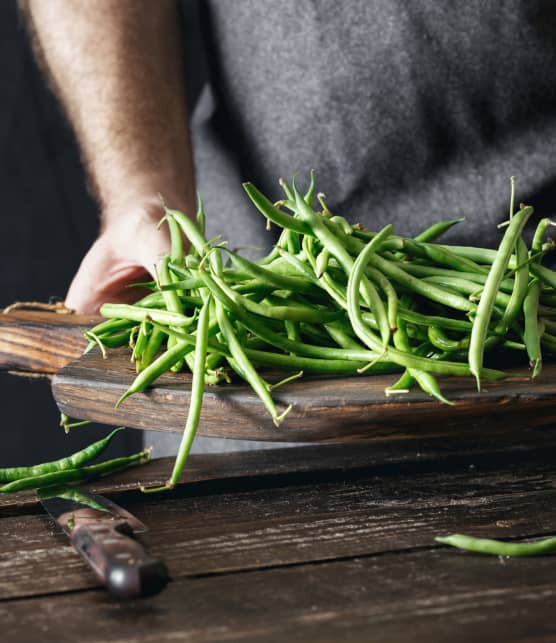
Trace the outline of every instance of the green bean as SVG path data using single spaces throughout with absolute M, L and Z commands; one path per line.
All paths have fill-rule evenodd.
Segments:
M 379 271 L 368 266 L 365 273 L 376 283 L 385 295 L 387 302 L 387 318 L 391 332 L 395 332 L 396 328 L 398 313 L 398 296 L 393 286 L 387 277 L 386 277 Z
M 187 354 L 193 350 L 191 346 L 185 343 L 177 343 L 147 366 L 139 373 L 125 393 L 119 398 L 115 405 L 116 410 L 120 406 L 125 399 L 134 394 L 142 391 L 161 375 L 170 370 L 172 366 L 181 360 Z
M 318 279 L 320 279 L 325 272 L 327 271 L 328 265 L 330 259 L 330 255 L 329 251 L 324 247 L 316 258 L 315 267 L 315 272 Z
M 195 320 L 195 316 L 190 317 L 177 313 L 164 310 L 159 310 L 124 304 L 119 304 L 107 303 L 102 305 L 100 311 L 103 316 L 111 318 L 114 317 L 141 322 L 146 318 L 151 319 L 162 324 L 180 327 L 186 327 L 191 325 Z
M 312 203 L 314 198 L 315 186 L 315 181 L 314 170 L 310 170 L 310 182 L 307 190 L 303 198 L 309 207 L 312 207 Z
M 470 295 L 469 299 L 475 301 L 480 299 L 481 293 L 484 288 L 471 281 L 458 277 L 434 276 L 422 278 L 425 283 L 433 283 L 441 285 L 447 288 L 451 288 L 455 292 Z M 498 291 L 495 297 L 496 304 L 501 307 L 507 308 L 510 303 L 510 296 L 502 292 Z
M 552 333 L 556 333 L 556 321 L 553 321 L 548 319 L 542 318 L 541 320 L 547 332 Z
M 137 373 L 142 371 L 151 364 L 153 360 L 159 352 L 166 335 L 158 328 L 154 328 L 147 339 L 147 343 L 139 359 L 136 363 Z
M 514 215 L 508 226 L 498 249 L 497 255 L 491 266 L 483 292 L 479 302 L 471 333 L 469 351 L 468 355 L 470 370 L 476 379 L 478 389 L 480 390 L 480 380 L 482 372 L 484 353 L 484 345 L 495 303 L 495 298 L 517 240 L 520 236 L 526 222 L 533 212 L 531 207 L 527 206 Z
M 244 189 L 255 206 L 261 213 L 264 217 L 276 224 L 282 228 L 296 232 L 300 234 L 311 234 L 310 228 L 301 220 L 293 217 L 282 212 L 273 204 L 252 184 L 248 182 L 243 184 Z
M 150 460 L 150 449 L 145 449 L 139 453 L 124 457 L 113 459 L 99 464 L 77 468 L 51 472 L 29 477 L 21 478 L 0 487 L 0 493 L 8 493 L 25 490 L 36 489 L 40 489 L 54 485 L 88 481 L 94 479 L 114 473 L 135 464 L 144 464 Z
M 201 257 L 206 252 L 207 241 L 196 224 L 188 217 L 183 213 L 177 210 L 166 208 L 165 209 L 166 216 L 170 219 L 174 219 L 180 227 L 184 234 Z
M 139 326 L 138 336 L 134 347 L 132 353 L 131 357 L 131 361 L 137 363 L 137 367 L 139 370 L 139 365 L 142 355 L 148 344 L 148 340 L 151 332 L 152 332 L 150 325 L 144 319 Z
M 359 350 L 363 347 L 354 339 L 350 333 L 346 331 L 346 326 L 340 322 L 331 322 L 324 325 L 326 330 L 330 336 L 341 348 L 355 350 Z
M 136 306 L 150 309 L 162 305 L 163 301 L 162 292 L 157 291 L 150 293 L 136 302 L 135 302 L 134 306 Z
M 333 346 L 329 335 L 320 325 L 314 324 L 300 323 L 299 326 L 300 333 L 302 337 L 316 344 L 321 344 L 326 347 Z
M 160 263 L 160 281 L 161 287 L 172 283 L 172 280 L 169 268 L 169 260 L 177 261 L 183 258 L 183 248 L 177 240 L 172 240 L 174 255 L 164 257 Z M 167 291 L 163 290 L 163 295 L 165 304 L 168 311 L 182 315 L 184 314 L 184 309 L 181 300 L 176 291 Z M 169 216 L 169 222 L 172 221 L 171 228 L 173 237 L 178 236 L 181 242 L 181 232 L 176 220 Z M 179 360 L 170 368 L 174 372 L 178 372 L 182 370 L 183 366 L 183 360 Z M 169 338 L 167 344 L 169 350 L 176 344 L 174 338 Z
M 472 327 L 472 323 L 466 320 L 460 320 L 434 315 L 425 315 L 416 311 L 409 310 L 400 306 L 399 311 L 400 317 L 406 321 L 414 324 L 427 327 L 431 325 L 445 329 L 465 332 L 470 331 Z
M 206 215 L 205 215 L 203 202 L 200 194 L 197 192 L 197 203 L 198 205 L 196 215 L 196 221 L 197 227 L 201 235 L 205 236 L 206 228 Z
M 443 403 L 451 405 L 455 404 L 442 395 L 439 385 L 433 375 L 423 370 L 412 368 L 408 368 L 408 374 L 415 379 L 423 391 L 434 397 Z M 405 322 L 400 318 L 398 318 L 397 329 L 393 336 L 395 345 L 397 349 L 406 353 L 411 353 L 411 349 L 408 338 L 405 331 Z
M 556 336 L 552 335 L 548 333 L 544 332 L 542 335 L 541 340 L 542 345 L 551 353 L 556 354 Z
M 203 399 L 208 338 L 209 316 L 211 298 L 208 296 L 201 309 L 197 327 L 194 364 L 189 409 L 184 431 L 182 437 L 171 476 L 165 485 L 161 487 L 146 489 L 141 490 L 151 492 L 172 489 L 178 483 L 187 459 L 198 427 Z
M 312 283 L 318 286 L 319 281 L 316 277 L 313 271 L 310 270 L 298 257 L 294 256 L 287 252 L 280 250 L 280 256 L 287 262 L 296 270 Z M 275 264 L 271 264 L 272 267 Z
M 300 341 L 300 337 L 298 324 L 289 320 L 285 320 L 284 325 L 288 339 L 295 341 Z
M 386 396 L 394 394 L 409 392 L 415 383 L 415 379 L 410 373 L 410 369 L 405 369 L 399 379 L 392 385 L 386 388 L 385 391 Z
M 255 364 L 266 367 L 276 367 L 291 370 L 300 370 L 310 373 L 337 375 L 356 375 L 359 369 L 363 368 L 370 362 L 366 361 L 357 361 L 350 358 L 345 360 L 307 357 L 299 355 L 286 355 L 273 352 L 262 351 L 246 348 L 244 353 Z M 383 374 L 395 372 L 400 368 L 391 363 L 381 361 L 374 364 L 370 371 L 374 374 Z
M 413 239 L 417 242 L 430 242 L 437 239 L 455 225 L 465 221 L 465 218 L 457 218 L 459 219 L 437 222 L 424 230 Z
M 542 218 L 538 224 L 532 241 L 532 252 L 537 253 L 541 251 L 545 235 L 548 227 L 552 226 L 556 226 L 556 223 L 548 218 Z
M 105 347 L 112 348 L 116 348 L 128 345 L 131 337 L 131 331 L 124 331 L 126 332 L 121 332 L 110 335 L 102 335 L 98 338 Z M 98 345 L 97 341 L 91 340 L 84 352 L 89 352 L 94 346 Z M 92 331 L 84 331 L 84 335 L 87 339 L 93 334 Z
M 473 261 L 467 258 L 459 256 L 455 253 L 453 253 L 445 247 L 437 245 L 425 243 L 420 243 L 411 239 L 404 239 L 403 252 L 407 251 L 412 255 L 428 259 L 437 264 L 449 266 L 459 271 L 477 273 L 486 273 L 485 269 Z
M 499 254 L 497 250 L 465 246 L 451 245 L 444 245 L 443 247 L 462 257 L 467 258 L 480 264 L 493 264 Z M 539 272 L 545 273 L 546 277 L 545 281 L 556 288 L 556 272 L 540 266 L 535 266 L 536 269 L 540 268 Z M 516 258 L 511 256 L 507 267 L 511 270 L 515 270 L 517 266 Z M 543 246 L 543 252 L 548 250 L 548 247 Z M 535 274 L 532 265 L 531 271 Z
M 539 329 L 538 310 L 540 290 L 540 283 L 536 278 L 532 280 L 523 302 L 523 310 L 525 323 L 523 337 L 529 359 L 530 364 L 533 369 L 533 378 L 535 378 L 540 374 L 542 366 L 541 337 L 542 334 Z
M 213 336 L 219 329 L 216 320 L 209 321 L 207 349 L 213 353 L 217 353 L 222 356 L 229 356 L 229 351 L 226 346 L 226 345 L 216 340 Z M 160 327 L 166 335 L 175 337 L 176 339 L 189 345 L 195 347 L 197 342 L 196 335 L 191 334 L 165 327 Z
M 26 478 L 38 476 L 53 472 L 62 471 L 79 467 L 102 453 L 112 440 L 115 435 L 123 430 L 123 426 L 112 431 L 108 436 L 69 456 L 58 460 L 31 466 L 6 468 L 0 469 L 0 482 L 6 482 Z
M 130 329 L 136 325 L 133 321 L 122 319 L 108 319 L 98 324 L 89 330 L 101 338 L 105 334 L 109 335 L 117 332 L 118 331 L 125 331 Z
M 510 300 L 507 305 L 503 316 L 495 328 L 495 332 L 499 334 L 505 334 L 522 310 L 523 302 L 527 293 L 528 287 L 529 268 L 527 263 L 528 253 L 526 244 L 520 236 L 516 243 L 516 259 L 518 266 L 515 275 L 514 286 Z
M 335 282 L 327 272 L 324 272 L 318 280 L 318 284 L 321 289 L 324 290 L 339 307 L 345 309 L 347 308 L 344 289 Z M 303 246 L 305 255 L 314 272 L 315 277 L 318 271 L 316 256 L 315 258 L 313 251 L 315 239 L 306 235 L 303 240 Z
M 278 414 L 274 401 L 268 392 L 268 388 L 251 363 L 245 354 L 244 350 L 238 340 L 224 308 L 220 301 L 216 300 L 216 312 L 218 323 L 229 347 L 232 356 L 239 366 L 245 379 L 247 380 L 259 397 L 270 414 L 275 425 L 279 425 L 291 407 L 289 407 L 282 414 Z
M 429 326 L 427 331 L 429 340 L 433 346 L 443 351 L 452 352 L 467 349 L 469 344 L 468 337 L 458 341 L 448 338 L 440 328 L 433 326 Z
M 447 536 L 434 538 L 437 542 L 461 549 L 473 552 L 500 556 L 521 557 L 535 556 L 549 553 L 556 550 L 556 537 L 548 538 L 543 540 L 524 543 L 514 543 L 482 538 L 477 538 L 460 534 L 452 534 Z
M 353 264 L 351 273 L 349 277 L 359 281 L 362 295 L 367 291 L 367 302 L 380 330 L 383 343 L 386 347 L 390 339 L 391 333 L 396 327 L 397 297 L 389 281 L 380 272 L 368 267 L 368 264 L 381 244 L 392 232 L 392 226 L 388 225 L 366 245 Z M 374 287 L 368 288 L 372 282 L 365 286 L 366 274 L 378 283 L 387 294 L 389 307 L 387 313 L 381 300 Z
M 351 276 L 354 266 L 354 261 L 344 247 L 302 199 L 294 186 L 294 192 L 296 196 L 296 206 L 301 217 L 308 222 L 312 229 L 314 234 L 319 240 L 339 262 L 347 275 Z M 372 311 L 379 325 L 384 346 L 388 343 L 390 335 L 390 327 L 384 305 L 375 287 L 364 275 L 362 270 L 358 285 L 362 290 L 364 299 Z M 373 240 L 367 246 L 373 245 L 363 259 L 373 257 L 375 252 L 379 247 L 382 239 L 391 234 L 392 226 L 387 226 L 382 232 L 382 237 L 377 241 Z

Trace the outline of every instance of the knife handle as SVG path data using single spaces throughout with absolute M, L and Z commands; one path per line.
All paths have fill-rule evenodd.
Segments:
M 168 572 L 164 562 L 149 557 L 141 545 L 131 537 L 132 531 L 126 523 L 103 525 L 98 523 L 78 526 L 71 532 L 71 540 L 73 545 L 91 567 L 97 576 L 111 593 L 120 597 L 130 598 L 155 594 L 163 589 L 168 580 Z

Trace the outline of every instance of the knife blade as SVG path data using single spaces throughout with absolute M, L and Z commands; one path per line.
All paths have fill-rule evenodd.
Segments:
M 46 511 L 70 538 L 71 543 L 110 592 L 119 597 L 131 598 L 156 594 L 163 589 L 169 580 L 167 568 L 163 561 L 150 557 L 139 542 L 133 538 L 134 534 L 147 531 L 147 527 L 130 513 L 107 498 L 75 488 L 65 487 L 39 493 L 39 500 Z

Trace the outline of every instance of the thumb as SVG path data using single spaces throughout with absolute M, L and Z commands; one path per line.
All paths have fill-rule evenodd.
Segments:
M 128 261 L 118 260 L 113 254 L 105 238 L 101 236 L 93 245 L 84 258 L 69 288 L 65 302 L 67 307 L 83 314 L 97 314 L 101 305 L 108 301 L 122 303 L 130 303 L 137 300 L 141 294 L 136 289 L 127 287 L 128 283 L 143 279 L 146 275 L 144 267 Z

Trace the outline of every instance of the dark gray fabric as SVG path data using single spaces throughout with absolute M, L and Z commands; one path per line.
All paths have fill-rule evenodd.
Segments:
M 507 215 L 510 175 L 517 176 L 518 199 L 533 203 L 540 214 L 552 210 L 556 201 L 556 167 L 553 150 L 556 139 L 556 6 L 549 1 L 473 0 L 458 3 L 352 0 L 340 3 L 334 0 L 209 0 L 201 5 L 210 83 L 194 115 L 193 124 L 198 185 L 206 202 L 211 231 L 230 237 L 232 244 L 272 242 L 255 210 L 247 202 L 240 188 L 241 180 L 252 180 L 271 196 L 280 196 L 276 178 L 316 170 L 318 187 L 326 192 L 334 210 L 375 230 L 390 221 L 400 233 L 414 233 L 437 219 L 464 216 L 469 220 L 450 238 L 493 246 L 500 236 L 495 224 Z

